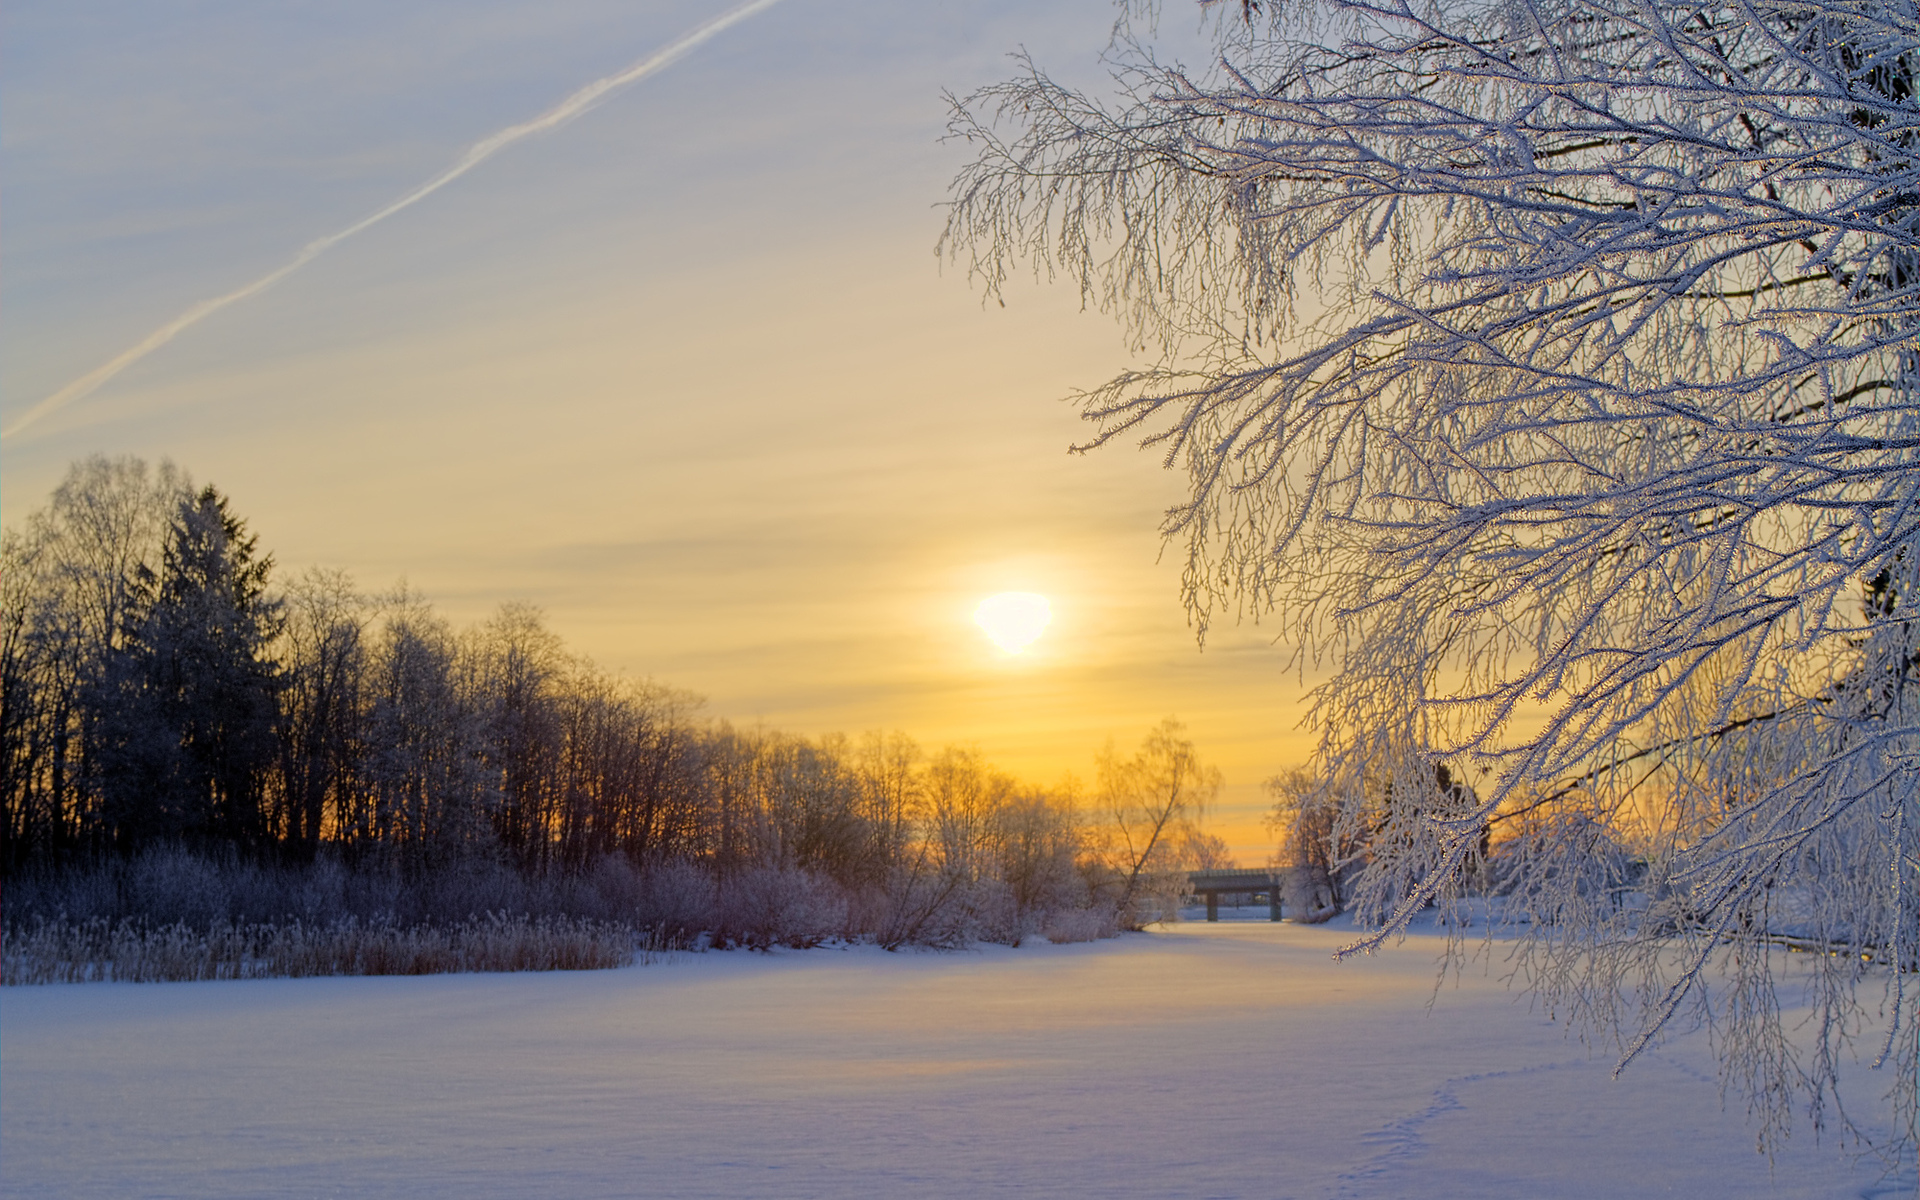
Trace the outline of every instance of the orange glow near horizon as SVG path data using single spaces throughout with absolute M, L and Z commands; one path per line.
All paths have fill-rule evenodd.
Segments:
M 1162 561 L 1158 525 L 1186 480 L 1123 448 L 1070 456 L 1088 429 L 1064 398 L 1131 365 L 1123 333 L 1070 290 L 1012 278 L 991 306 L 962 272 L 933 261 L 939 201 L 966 152 L 937 142 L 955 94 L 1001 79 L 1009 44 L 1056 62 L 1105 43 L 1112 17 L 1103 5 L 1008 9 L 997 18 L 936 5 L 844 11 L 778 4 L 672 67 L 671 86 L 627 90 L 334 247 L 309 267 L 197 324 L 91 394 L 42 415 L 0 447 L 0 485 L 9 528 L 45 504 L 71 463 L 93 453 L 171 460 L 229 496 L 286 583 L 312 567 L 345 572 L 368 594 L 405 584 L 457 628 L 486 620 L 504 601 L 535 604 L 571 654 L 705 698 L 702 716 L 809 736 L 899 729 L 929 751 L 963 745 L 1034 786 L 1089 779 L 1108 740 L 1125 754 L 1162 718 L 1176 715 L 1229 784 L 1210 824 L 1249 866 L 1271 854 L 1261 781 L 1307 757 L 1299 698 L 1313 681 L 1290 675 L 1266 628 L 1218 623 L 1199 648 L 1180 602 L 1179 561 Z M 338 16 L 367 26 L 316 45 L 308 23 L 270 7 L 237 24 L 209 8 L 125 25 L 48 8 L 33 72 L 11 81 L 10 144 L 61 150 L 17 169 L 10 229 L 12 317 L 0 327 L 0 426 L 194 304 L 265 272 L 456 160 L 465 146 L 671 41 L 727 0 L 693 5 L 565 7 L 467 27 L 455 71 L 436 27 L 377 7 Z M 977 624 L 984 599 L 1029 594 L 1027 624 Z

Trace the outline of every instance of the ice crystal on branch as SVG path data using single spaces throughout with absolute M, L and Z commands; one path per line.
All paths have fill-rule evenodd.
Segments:
M 1913 1146 L 1920 698 L 1913 615 L 1920 537 L 1915 66 L 1920 20 L 1909 1 L 1700 5 L 1560 0 L 1420 4 L 1333 1 L 1220 11 L 1211 67 L 1168 65 L 1124 27 L 1112 48 L 1114 103 L 1062 88 L 1024 59 L 1020 77 L 956 103 L 954 129 L 976 153 L 957 181 L 944 245 L 995 293 L 1022 262 L 1068 277 L 1158 357 L 1082 397 L 1098 443 L 1135 438 L 1189 473 L 1190 496 L 1164 527 L 1186 549 L 1185 598 L 1201 630 L 1225 609 L 1277 619 L 1305 662 L 1331 670 L 1314 695 L 1318 779 L 1361 855 L 1351 901 L 1387 935 L 1423 906 L 1478 886 L 1506 892 L 1529 980 L 1560 1008 L 1620 1030 L 1626 1052 L 1690 1005 L 1728 1025 L 1725 1061 L 1775 1133 L 1798 1104 L 1819 1123 L 1836 1100 L 1837 1061 L 1856 1037 L 1891 1063 L 1904 1145 Z M 1789 1045 L 1774 990 L 1788 948 L 1804 949 L 1821 1032 L 1806 1054 Z

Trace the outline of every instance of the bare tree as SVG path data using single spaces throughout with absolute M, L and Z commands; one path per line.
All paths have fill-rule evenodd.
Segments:
M 997 874 L 1009 888 L 1018 919 L 1024 922 L 1054 911 L 1082 908 L 1088 897 L 1078 866 L 1083 837 L 1082 820 L 1072 789 L 1064 787 L 1051 792 L 1030 787 L 1017 790 L 1004 798 L 994 822 L 994 840 Z
M 887 735 L 875 730 L 864 735 L 853 752 L 853 769 L 860 785 L 862 817 L 871 839 L 866 856 L 872 868 L 882 872 L 905 857 L 912 837 L 915 819 L 923 804 L 917 770 L 923 755 L 918 745 L 906 735 L 897 731 Z
M 1059 87 L 1036 68 L 957 104 L 954 128 L 978 153 L 957 181 L 945 243 L 995 292 L 1020 260 L 1067 275 L 1162 357 L 1083 396 L 1097 444 L 1134 437 L 1188 472 L 1192 492 L 1163 528 L 1186 548 L 1185 598 L 1200 627 L 1230 606 L 1278 620 L 1306 664 L 1330 669 L 1314 697 L 1318 779 L 1348 790 L 1378 779 L 1383 809 L 1344 809 L 1374 835 L 1355 901 L 1387 937 L 1423 905 L 1459 892 L 1490 823 L 1529 821 L 1523 963 L 1555 1005 L 1620 1030 L 1626 1059 L 1686 1003 L 1733 1022 L 1722 1061 L 1776 1135 L 1803 1104 L 1817 1125 L 1838 1101 L 1838 1067 L 1857 1038 L 1896 1070 L 1897 1145 L 1914 1145 L 1916 1033 L 1911 985 L 1920 943 L 1920 694 L 1912 610 L 1920 548 L 1920 410 L 1915 374 L 1920 19 L 1911 0 L 1775 0 L 1715 6 L 1576 0 L 1329 0 L 1234 8 L 1216 23 L 1218 60 L 1194 72 L 1117 41 L 1114 103 Z M 1782 944 L 1806 946 L 1818 1016 L 1811 1050 L 1789 1040 L 1774 991 Z M 1620 846 L 1643 863 L 1629 884 L 1597 886 L 1588 865 Z M 1465 809 L 1430 801 L 1442 760 L 1474 785 Z
M 23 530 L 6 533 L 4 679 L 4 710 L 7 860 L 92 847 L 99 841 L 99 781 L 88 748 L 89 738 L 101 730 L 84 698 L 102 687 L 111 659 L 122 650 L 133 625 L 142 572 L 159 569 L 170 520 L 189 488 L 186 477 L 167 461 L 154 472 L 142 459 L 93 456 L 75 463 L 53 494 L 49 506 L 30 515 Z
M 571 665 L 558 636 L 545 628 L 540 610 L 526 603 L 507 603 L 466 641 L 464 656 L 475 676 L 469 687 L 484 726 L 483 752 L 499 798 L 492 814 L 492 823 L 501 844 L 520 855 L 524 865 L 543 868 L 558 846 L 553 825 L 562 820 L 563 727 L 558 698 Z
M 1198 834 L 1199 822 L 1223 783 L 1220 771 L 1202 762 L 1182 723 L 1169 716 L 1148 734 L 1133 757 L 1122 759 L 1110 744 L 1097 761 L 1098 805 L 1113 843 L 1114 862 L 1119 878 L 1116 908 L 1134 926 L 1158 918 L 1177 897 L 1185 881 L 1171 877 L 1184 865 L 1179 852 Z
M 347 839 L 394 855 L 403 867 L 415 874 L 460 862 L 497 846 L 491 818 L 500 807 L 499 773 L 488 763 L 485 714 L 465 679 L 458 639 L 418 596 L 403 589 L 385 601 L 383 629 L 374 646 L 366 687 L 369 746 L 352 825 L 344 833 Z
M 48 841 L 59 823 L 47 809 L 53 807 L 41 783 L 53 731 L 42 701 L 45 662 L 33 639 L 40 546 L 11 529 L 0 532 L 0 839 L 0 862 L 10 867 L 52 847 L 34 843 Z
M 977 747 L 946 747 L 928 764 L 924 787 L 924 834 L 942 873 L 969 885 L 991 874 L 993 841 L 998 814 L 1015 790 L 1015 780 L 991 768 Z
M 1342 820 L 1343 807 L 1353 799 L 1340 796 L 1323 787 L 1306 771 L 1295 769 L 1268 779 L 1266 786 L 1272 802 L 1266 825 L 1276 835 L 1289 893 L 1288 900 L 1297 920 L 1316 924 L 1344 912 L 1351 879 L 1360 864 L 1360 849 L 1350 833 L 1356 822 Z
M 284 676 L 280 732 L 280 826 L 294 854 L 311 861 L 328 832 L 347 829 L 365 746 L 363 722 L 367 659 L 368 603 L 343 572 L 311 569 L 287 588 L 279 649 Z

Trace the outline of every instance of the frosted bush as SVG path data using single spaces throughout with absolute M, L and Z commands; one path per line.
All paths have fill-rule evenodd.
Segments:
M 849 904 L 838 886 L 831 881 L 796 868 L 759 867 L 747 870 L 721 883 L 719 890 L 720 919 L 716 943 L 764 950 L 778 944 L 803 949 L 846 933 Z
M 1050 943 L 1061 944 L 1085 942 L 1117 936 L 1121 928 L 1117 912 L 1105 906 L 1062 910 L 1048 914 L 1040 929 L 1042 934 Z
M 640 899 L 632 917 L 637 926 L 651 930 L 662 945 L 687 945 L 715 926 L 717 915 L 717 891 L 711 875 L 699 865 L 681 860 L 669 860 L 651 865 L 643 875 Z

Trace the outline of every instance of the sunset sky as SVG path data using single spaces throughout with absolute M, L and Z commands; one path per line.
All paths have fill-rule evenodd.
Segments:
M 1248 866 L 1267 858 L 1260 780 L 1305 757 L 1300 681 L 1266 628 L 1223 626 L 1197 649 L 1154 527 L 1181 479 L 1131 449 L 1068 455 L 1086 430 L 1064 397 L 1129 365 L 1118 329 L 1064 287 L 1017 286 L 1000 308 L 934 253 L 947 185 L 967 151 L 944 143 L 945 99 L 1009 73 L 1008 52 L 1023 45 L 1060 78 L 1097 79 L 1111 0 L 976 0 L 939 4 L 781 0 L 562 127 L 515 143 L 434 195 L 336 246 L 275 286 L 212 315 L 107 383 L 0 441 L 0 496 L 9 526 L 40 505 L 72 460 L 93 452 L 168 458 L 227 492 L 286 572 L 340 566 L 371 590 L 405 579 L 457 622 L 479 619 L 504 600 L 534 601 L 577 653 L 701 693 L 710 715 L 802 732 L 899 728 L 929 747 L 965 741 L 1034 783 L 1090 773 L 1108 737 L 1127 747 L 1167 714 L 1178 715 L 1230 785 L 1214 825 Z M 59 3 L 11 3 L 1 16 L 0 425 L 12 427 L 41 402 L 197 304 L 243 286 L 434 177 L 483 137 L 530 118 L 728 9 L 714 0 L 352 3 Z M 981 597 L 1010 589 L 1046 595 L 1053 621 L 1029 651 L 1011 657 L 971 622 Z

